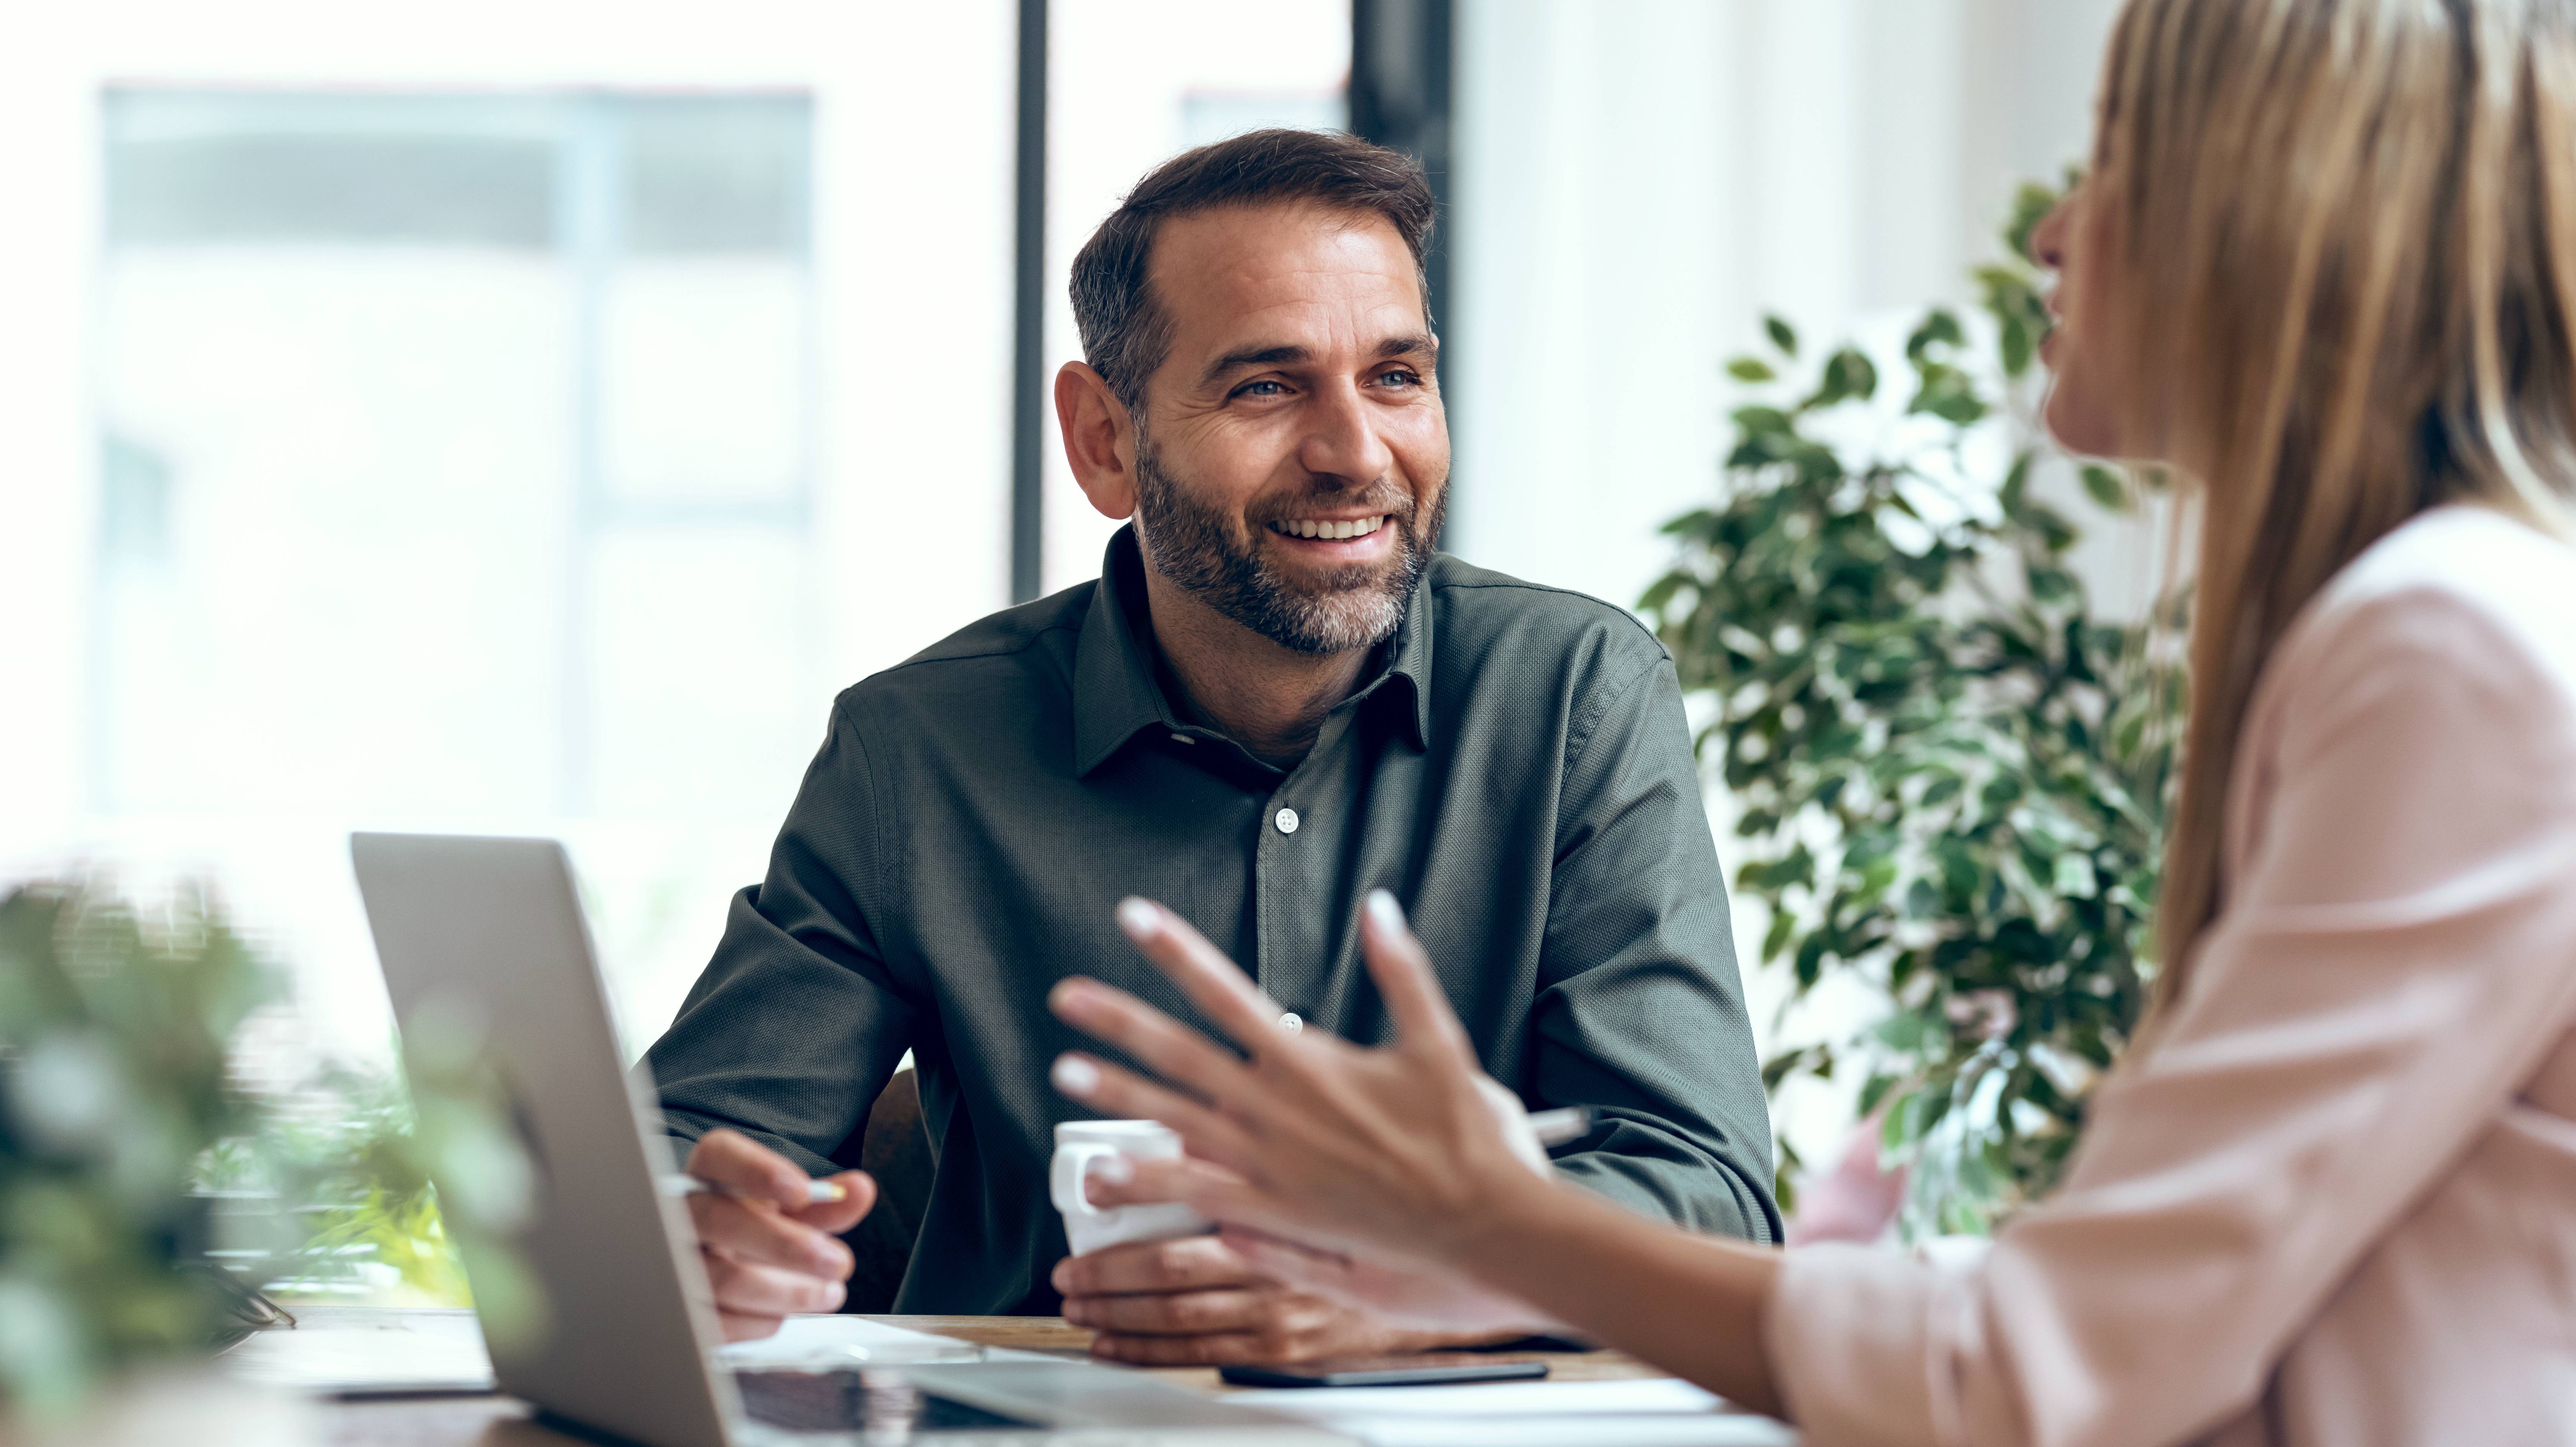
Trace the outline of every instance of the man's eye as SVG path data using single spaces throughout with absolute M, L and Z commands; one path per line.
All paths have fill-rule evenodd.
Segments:
M 1284 395 L 1285 388 L 1277 380 L 1261 379 L 1246 384 L 1237 390 L 1235 396 L 1271 396 Z
M 1384 384 L 1401 387 L 1410 387 L 1422 385 L 1420 375 L 1405 369 L 1395 369 L 1380 375 L 1379 381 Z

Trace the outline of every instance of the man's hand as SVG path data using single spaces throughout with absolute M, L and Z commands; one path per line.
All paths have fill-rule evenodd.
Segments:
M 699 1194 L 688 1197 L 700 1249 L 727 1341 L 771 1336 L 788 1314 L 835 1311 L 841 1304 L 856 1260 L 837 1235 L 854 1227 L 875 1202 L 876 1184 L 862 1172 L 848 1171 L 826 1178 L 845 1192 L 839 1202 L 811 1203 L 807 1174 L 792 1162 L 738 1132 L 718 1127 L 698 1140 L 687 1159 L 686 1174 L 728 1189 L 732 1195 Z
M 1474 1333 L 1424 1331 L 1398 1326 L 1365 1309 L 1290 1288 L 1256 1270 L 1223 1238 L 1205 1236 L 1109 1247 L 1058 1263 L 1052 1278 L 1068 1322 L 1094 1329 L 1093 1353 L 1136 1365 L 1173 1366 L 1299 1361 L 1338 1356 L 1391 1354 L 1509 1339 L 1525 1333 L 1517 1329 Z

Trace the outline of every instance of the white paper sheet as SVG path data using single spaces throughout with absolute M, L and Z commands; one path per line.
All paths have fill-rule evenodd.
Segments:
M 1235 1394 L 1230 1400 L 1296 1416 L 1363 1439 L 1373 1447 L 1649 1447 L 1787 1447 L 1799 1440 L 1793 1431 L 1772 1419 L 1722 1411 L 1719 1398 L 1676 1378 L 1617 1381 L 1520 1383 L 1402 1388 L 1286 1389 Z
M 1684 1380 L 1669 1377 L 1571 1382 L 1543 1381 L 1412 1387 L 1310 1388 L 1264 1390 L 1233 1394 L 1233 1400 L 1309 1418 L 1344 1414 L 1480 1416 L 1710 1413 L 1720 1405 L 1720 1398 Z
M 949 1339 L 847 1315 L 800 1315 L 787 1318 L 778 1332 L 766 1338 L 727 1344 L 718 1351 L 719 1360 L 731 1367 L 771 1366 L 843 1350 L 850 1346 L 933 1345 L 948 1343 Z
M 824 1314 L 787 1317 L 780 1331 L 767 1338 L 725 1345 L 717 1354 L 718 1365 L 733 1369 L 824 1369 L 875 1364 L 942 1364 L 965 1361 L 1052 1360 L 1045 1354 L 981 1347 L 962 1341 L 846 1315 Z
M 301 1329 L 259 1332 L 219 1359 L 225 1370 L 241 1379 L 303 1391 L 391 1393 L 489 1388 L 493 1376 L 476 1317 L 467 1310 L 346 1311 L 327 1307 L 309 1312 Z M 1028 1353 L 983 1350 L 951 1339 L 842 1315 L 793 1316 L 770 1338 L 727 1345 L 717 1353 L 720 1366 L 737 1369 L 825 1369 L 896 1360 L 928 1361 L 1028 1359 Z
M 1337 1419 L 1317 1424 L 1360 1439 L 1371 1447 L 1796 1447 L 1797 1433 L 1770 1418 L 1736 1414 L 1681 1415 L 1615 1414 L 1607 1416 L 1508 1418 L 1359 1417 Z
M 324 1308 L 307 1311 L 301 1328 L 257 1332 L 217 1359 L 222 1370 L 243 1380 L 309 1392 L 355 1391 L 455 1391 L 488 1388 L 493 1376 L 476 1318 L 470 1310 L 423 1310 L 363 1315 Z

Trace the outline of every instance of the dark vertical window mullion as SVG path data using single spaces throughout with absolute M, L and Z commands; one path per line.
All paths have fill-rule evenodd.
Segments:
M 1040 590 L 1043 538 L 1041 463 L 1044 426 L 1045 206 L 1046 202 L 1049 0 L 1019 0 L 1016 168 L 1015 339 L 1013 402 L 1013 466 L 1011 500 L 1011 589 L 1014 603 L 1034 599 Z
M 1362 138 L 1407 153 L 1422 163 L 1438 204 L 1438 221 L 1431 250 L 1425 258 L 1429 310 L 1446 347 L 1450 339 L 1449 260 L 1453 247 L 1451 189 L 1453 112 L 1454 0 L 1352 0 L 1352 67 L 1348 101 L 1351 131 Z

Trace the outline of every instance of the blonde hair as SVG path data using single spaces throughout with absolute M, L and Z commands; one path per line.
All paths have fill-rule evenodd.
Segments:
M 2158 911 L 2159 1015 L 2181 994 L 2197 942 L 2224 904 L 2220 862 L 2225 797 L 2255 681 L 2292 620 L 2336 571 L 2412 516 L 2447 502 L 2482 502 L 2556 533 L 2576 530 L 2576 0 L 2130 0 L 2118 17 L 2103 76 L 2094 170 L 2075 224 L 2094 226 L 2088 263 L 2106 278 L 2104 331 L 2118 340 L 2118 393 L 2144 415 L 2158 452 L 2191 474 L 2199 513 L 2185 756 Z

